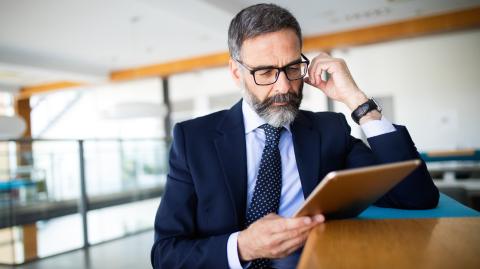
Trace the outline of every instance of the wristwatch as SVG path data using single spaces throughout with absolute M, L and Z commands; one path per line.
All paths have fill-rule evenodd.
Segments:
M 364 116 L 369 112 L 373 110 L 376 110 L 380 112 L 382 111 L 382 109 L 379 104 L 378 104 L 374 98 L 370 98 L 368 101 L 362 104 L 354 110 L 351 114 L 352 119 L 358 124 L 359 124 L 360 119 Z

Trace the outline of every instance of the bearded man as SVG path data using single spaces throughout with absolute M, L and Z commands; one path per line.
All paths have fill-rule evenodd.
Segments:
M 292 216 L 323 177 L 331 171 L 419 158 L 418 153 L 405 127 L 392 124 L 384 118 L 378 105 L 357 87 L 344 61 L 321 53 L 310 61 L 302 53 L 302 36 L 299 24 L 290 12 L 274 4 L 258 4 L 242 10 L 232 19 L 228 33 L 228 44 L 231 58 L 229 64 L 231 76 L 243 93 L 243 98 L 230 109 L 180 123 L 175 126 L 166 189 L 155 218 L 155 240 L 151 254 L 152 266 L 158 268 L 294 268 L 310 230 L 324 221 L 324 216 L 292 218 Z M 437 206 L 439 194 L 423 162 L 412 174 L 375 203 L 380 206 L 410 209 L 431 208 Z M 327 97 L 345 104 L 352 110 L 352 117 L 360 125 L 368 140 L 370 147 L 350 135 L 350 128 L 342 114 L 330 112 L 312 112 L 299 110 L 304 82 L 322 91 Z M 322 79 L 327 72 L 329 80 Z

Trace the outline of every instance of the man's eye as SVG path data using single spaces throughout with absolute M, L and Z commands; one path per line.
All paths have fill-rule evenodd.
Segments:
M 262 69 L 264 70 L 260 70 L 256 71 L 257 74 L 263 76 L 268 76 L 273 74 L 274 72 L 274 70 L 272 69 Z
M 288 66 L 287 69 L 293 71 L 295 71 L 301 69 L 301 65 L 299 64 L 293 64 L 295 65 Z

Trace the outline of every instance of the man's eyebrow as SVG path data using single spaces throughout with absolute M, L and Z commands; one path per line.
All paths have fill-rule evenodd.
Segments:
M 252 67 L 253 70 L 265 69 L 274 68 L 279 68 L 279 67 L 272 65 L 259 65 L 261 66 Z M 287 66 L 293 64 L 300 63 L 302 60 L 301 55 L 300 58 L 292 61 L 281 67 Z

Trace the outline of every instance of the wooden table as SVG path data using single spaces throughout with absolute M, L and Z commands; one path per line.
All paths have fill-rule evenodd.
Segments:
M 309 236 L 298 265 L 298 269 L 329 268 L 385 268 L 389 269 L 400 268 L 460 268 L 464 269 L 471 268 L 480 269 L 480 218 L 432 218 L 430 219 L 407 219 L 361 220 L 357 219 L 329 221 L 314 229 Z

